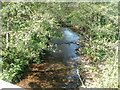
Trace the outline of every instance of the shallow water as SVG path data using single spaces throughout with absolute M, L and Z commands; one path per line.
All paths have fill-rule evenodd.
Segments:
M 76 74 L 77 66 L 80 64 L 78 64 L 81 58 L 81 57 L 76 54 L 76 48 L 77 50 L 80 46 L 76 44 L 80 39 L 79 35 L 76 33 L 67 28 L 64 28 L 62 32 L 63 33 L 63 37 L 58 39 L 54 38 L 53 40 L 52 38 L 52 43 L 58 44 L 57 45 L 57 46 L 53 48 L 55 48 L 55 52 L 53 54 L 53 52 L 48 55 L 48 57 L 49 61 L 53 63 L 53 62 L 56 63 L 61 63 L 67 67 L 67 72 L 69 72 L 66 76 L 66 77 L 69 82 L 67 82 L 68 84 L 64 87 L 69 88 L 73 88 L 73 87 L 75 88 L 80 85 L 80 83 L 77 73 Z M 49 59 L 49 57 L 54 57 L 51 59 Z
M 61 30 L 61 33 L 63 33 L 63 37 L 59 38 L 54 38 L 52 39 L 52 43 L 54 43 L 58 45 L 52 49 L 54 49 L 54 53 L 53 51 L 49 51 L 45 58 L 44 62 L 40 64 L 38 64 L 32 63 L 30 66 L 30 70 L 27 71 L 24 76 L 24 79 L 20 81 L 17 85 L 22 87 L 25 88 L 78 88 L 81 84 L 81 83 L 78 76 L 76 71 L 80 61 L 81 57 L 76 54 L 76 49 L 80 47 L 80 46 L 76 44 L 80 39 L 78 34 L 74 32 L 67 28 L 63 28 L 65 29 Z

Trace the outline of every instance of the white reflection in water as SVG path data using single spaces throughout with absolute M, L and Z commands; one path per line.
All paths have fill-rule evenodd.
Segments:
M 79 40 L 79 36 L 74 32 L 73 32 L 66 28 L 67 29 L 64 29 L 63 33 L 64 35 L 63 40 L 67 42 L 77 42 Z
M 76 44 L 74 43 L 78 42 L 79 38 L 78 34 L 74 32 L 73 33 L 70 29 L 66 28 L 61 32 L 63 33 L 63 37 L 59 39 L 54 38 L 52 42 L 57 44 L 56 54 L 55 52 L 55 54 L 59 57 L 56 57 L 60 59 L 61 57 L 61 62 L 63 60 L 64 61 L 68 61 L 72 58 L 75 58 L 79 56 L 76 54 L 76 50 L 79 46 Z

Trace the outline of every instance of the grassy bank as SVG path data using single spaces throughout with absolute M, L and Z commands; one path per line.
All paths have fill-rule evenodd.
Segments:
M 86 39 L 81 42 L 84 46 L 84 47 L 79 49 L 78 52 L 79 54 L 83 56 L 83 59 L 82 57 L 80 68 L 83 71 L 79 74 L 84 77 L 85 81 L 85 86 L 88 88 L 118 88 L 118 41 L 111 43 L 112 42 L 108 42 L 101 40 L 95 40 L 91 38 L 90 40 L 87 36 L 86 38 L 88 38 L 88 40 L 86 40 Z
M 80 74 L 83 76 L 85 76 L 85 84 L 87 88 L 118 88 L 118 41 L 119 43 L 118 37 L 118 33 L 117 10 L 117 3 L 115 4 L 116 3 L 112 4 L 111 5 L 113 5 L 111 9 L 110 7 L 110 4 L 101 5 L 96 6 L 100 8 L 101 8 L 102 13 L 100 14 L 102 15 L 103 11 L 105 14 L 106 12 L 105 17 L 107 17 L 109 16 L 110 18 L 101 23 L 101 21 L 97 21 L 96 24 L 92 24 L 92 27 L 89 29 L 84 31 L 80 31 L 81 34 L 85 33 L 83 36 L 83 41 L 80 43 L 83 43 L 84 46 L 83 49 L 79 49 L 78 53 L 83 54 L 83 59 L 81 60 L 82 64 L 80 65 L 82 70 L 83 70 L 84 75 Z M 100 16 L 99 20 L 101 18 Z M 104 12 L 103 10 L 104 7 Z M 116 11 L 115 9 L 116 7 Z M 111 12 L 113 13 L 110 13 Z M 107 20 L 107 23 L 106 21 Z M 105 24 L 102 24 L 103 23 Z
M 21 80 L 25 69 L 31 62 L 37 63 L 37 64 L 41 63 L 41 60 L 44 55 L 45 55 L 44 50 L 48 50 L 51 49 L 52 44 L 50 42 L 50 38 L 53 37 L 57 37 L 60 35 L 54 31 L 54 28 L 59 28 L 52 13 L 50 12 L 47 6 L 48 5 L 44 3 L 28 2 L 17 2 L 19 3 L 11 2 L 3 2 L 2 5 L 2 9 L 0 10 L 1 16 L 2 26 L 2 30 L 0 42 L 1 42 L 2 46 L 0 49 L 0 54 L 2 57 L 1 59 L 0 57 L 1 62 L 0 63 L 3 70 L 3 72 L 1 76 L 0 74 L 0 78 L 6 81 L 15 83 Z

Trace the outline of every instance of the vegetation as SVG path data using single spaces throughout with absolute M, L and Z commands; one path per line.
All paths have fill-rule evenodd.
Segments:
M 97 78 L 97 77 L 93 75 L 90 77 L 94 78 L 94 82 L 88 83 L 86 83 L 86 86 L 92 88 L 97 88 L 95 87 L 104 88 L 117 88 L 118 86 L 118 49 L 116 46 L 118 42 L 118 3 L 110 2 L 101 2 L 87 3 L 77 2 L 69 3 L 71 2 L 61 3 L 44 3 L 30 2 L 24 3 L 20 2 L 22 3 L 2 3 L 3 6 L 1 10 L 0 9 L 2 24 L 3 22 L 2 29 L 2 37 L 1 41 L 3 46 L 1 49 L 2 60 L 1 60 L 0 64 L 2 64 L 3 72 L 4 72 L 0 77 L 4 80 L 11 82 L 18 82 L 17 80 L 21 79 L 25 67 L 29 65 L 30 62 L 41 63 L 41 58 L 45 55 L 44 50 L 49 49 L 51 49 L 52 45 L 50 42 L 50 38 L 54 37 L 58 37 L 61 35 L 57 32 L 56 32 L 59 28 L 64 27 L 70 27 L 76 29 L 73 31 L 75 31 L 81 34 L 83 38 L 84 42 L 83 52 L 88 55 L 92 57 L 91 61 L 90 62 L 92 63 L 92 67 L 86 68 L 87 64 L 80 69 L 85 69 L 92 70 L 92 74 L 97 73 L 100 77 L 101 78 Z
M 97 3 L 99 4 L 95 4 L 94 7 L 95 8 L 97 9 L 97 15 L 94 16 L 94 19 L 92 24 L 88 24 L 92 26 L 89 27 L 91 28 L 87 30 L 86 35 L 86 39 L 87 39 L 84 44 L 85 44 L 85 47 L 83 48 L 84 54 L 86 54 L 93 57 L 92 58 L 90 62 L 92 66 L 88 65 L 83 66 L 85 70 L 85 67 L 87 70 L 92 72 L 91 75 L 93 83 L 87 82 L 86 81 L 86 86 L 90 88 L 118 88 L 118 10 L 117 3 Z M 93 16 L 95 14 L 94 12 Z M 89 68 L 86 67 L 89 66 Z M 98 74 L 98 78 L 97 76 Z M 98 9 L 99 8 L 101 9 Z
M 96 25 L 92 25 L 95 26 L 91 28 L 89 42 L 89 47 L 83 49 L 87 50 L 87 54 L 92 55 L 90 56 L 94 57 L 93 61 L 100 62 L 101 66 L 99 68 L 101 69 L 102 67 L 102 71 L 100 70 L 98 71 L 97 69 L 92 71 L 94 72 L 92 73 L 96 72 L 102 77 L 100 78 L 95 78 L 96 83 L 88 85 L 90 86 L 88 87 L 93 87 L 106 88 L 104 87 L 111 88 L 118 88 L 118 44 L 118 28 L 117 23 L 118 25 L 118 19 L 117 15 L 118 15 L 117 7 L 117 3 L 115 4 L 114 2 L 113 4 L 109 3 L 106 3 L 102 5 L 101 4 L 96 6 L 97 8 L 101 8 L 101 10 L 100 11 L 102 16 L 99 17 Z
M 3 79 L 10 82 L 16 82 L 17 78 L 19 80 L 21 77 L 24 69 L 30 62 L 34 62 L 38 63 L 42 62 L 40 60 L 44 53 L 43 51 L 46 49 L 50 49 L 51 45 L 49 40 L 52 36 L 53 37 L 57 36 L 56 32 L 52 29 L 54 28 L 58 28 L 54 19 L 54 15 L 53 17 L 52 14 L 48 13 L 48 11 L 46 5 L 47 4 L 41 3 L 3 3 L 3 9 L 1 10 L 2 16 L 3 27 L 2 32 L 2 45 L 3 43 L 2 52 L 2 56 L 3 66 L 4 72 Z M 38 9 L 39 7 L 39 11 Z

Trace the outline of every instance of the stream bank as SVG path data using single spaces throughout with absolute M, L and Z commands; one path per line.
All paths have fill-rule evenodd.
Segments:
M 79 87 L 88 88 L 96 88 L 117 87 L 118 83 L 117 81 L 118 79 L 118 42 L 111 42 L 107 41 L 108 39 L 107 37 L 105 41 L 103 38 L 99 39 L 96 34 L 96 33 L 90 31 L 92 30 L 88 29 L 89 30 L 85 29 L 77 28 L 74 27 L 73 31 L 78 33 L 81 34 L 81 39 L 83 39 L 78 42 L 78 44 L 79 42 L 82 48 L 79 48 L 77 52 L 78 55 L 81 55 L 80 66 L 80 71 L 81 71 L 80 75 L 83 76 L 84 76 L 85 85 Z M 102 34 L 101 32 L 99 36 L 102 36 L 103 32 Z M 108 36 L 104 36 L 106 37 Z

